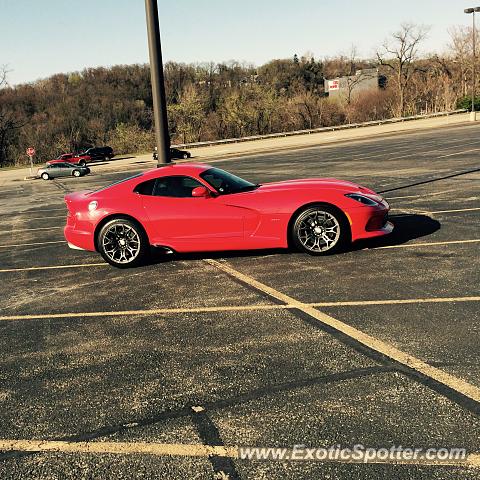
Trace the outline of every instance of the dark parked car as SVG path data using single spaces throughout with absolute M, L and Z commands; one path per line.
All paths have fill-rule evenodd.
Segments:
M 112 148 L 108 146 L 105 146 L 101 147 L 93 147 L 89 148 L 82 153 L 86 155 L 90 156 L 92 160 L 108 160 L 114 157 L 114 153 Z
M 170 158 L 173 159 L 187 159 L 191 157 L 191 156 L 190 152 L 184 150 L 180 150 L 175 148 L 170 148 Z M 154 160 L 158 160 L 158 156 L 157 149 L 155 146 L 155 149 L 153 153 L 153 158 Z

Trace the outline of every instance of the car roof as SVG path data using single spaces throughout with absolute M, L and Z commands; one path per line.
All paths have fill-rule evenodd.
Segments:
M 153 169 L 149 170 L 144 173 L 143 178 L 155 178 L 159 176 L 170 175 L 198 175 L 204 171 L 208 169 L 212 168 L 212 166 L 207 164 L 201 163 L 182 163 L 180 164 L 172 163 Z

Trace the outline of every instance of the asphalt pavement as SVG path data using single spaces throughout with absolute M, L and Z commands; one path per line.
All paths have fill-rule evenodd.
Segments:
M 0 479 L 130 479 L 134 478 L 211 479 L 373 479 L 480 479 L 480 317 L 479 313 L 480 181 L 480 125 L 466 125 L 318 147 L 213 160 L 215 165 L 258 183 L 294 178 L 329 177 L 350 180 L 380 191 L 390 201 L 395 232 L 389 237 L 357 243 L 346 253 L 320 258 L 289 251 L 236 252 L 179 256 L 156 254 L 148 266 L 120 271 L 105 264 L 98 254 L 69 250 L 62 234 L 66 211 L 63 200 L 65 192 L 101 187 L 138 171 L 139 164 L 123 165 L 121 171 L 103 172 L 92 163 L 92 176 L 51 181 L 11 182 L 0 190 Z M 393 461 L 357 463 L 342 461 L 238 459 L 237 447 L 351 447 L 358 444 L 374 448 L 465 448 L 469 456 L 464 462 L 440 464 L 422 459 L 403 464 Z

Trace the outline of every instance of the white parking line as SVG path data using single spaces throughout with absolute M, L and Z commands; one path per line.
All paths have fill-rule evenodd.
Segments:
M 264 305 L 261 304 L 257 305 L 238 305 L 206 307 L 178 308 L 163 308 L 138 310 L 116 311 L 75 312 L 40 314 L 14 315 L 8 315 L 0 316 L 0 321 L 34 320 L 39 319 L 70 318 L 97 317 L 114 317 L 129 316 L 152 315 L 161 315 L 191 313 L 206 313 L 239 311 L 282 310 L 297 308 L 296 305 L 288 304 L 271 304 Z M 384 305 L 407 304 L 436 303 L 447 303 L 480 302 L 480 296 L 470 296 L 466 297 L 443 297 L 400 299 L 369 300 L 322 302 L 308 303 L 304 304 L 311 307 L 332 307 L 355 306 Z
M 480 404 L 480 388 L 462 379 L 430 365 L 408 353 L 402 351 L 392 345 L 359 330 L 318 310 L 310 305 L 304 303 L 252 278 L 236 270 L 227 263 L 209 259 L 206 262 L 224 272 L 246 284 L 278 300 L 295 307 L 320 323 L 338 331 L 370 349 L 400 364 L 405 366 L 438 383 Z
M 479 243 L 480 239 L 473 239 L 471 240 L 448 241 L 438 242 L 412 243 L 408 243 L 399 245 L 393 245 L 380 247 L 376 247 L 366 248 L 369 250 L 390 249 L 399 248 L 408 248 L 425 247 L 443 245 L 464 244 Z

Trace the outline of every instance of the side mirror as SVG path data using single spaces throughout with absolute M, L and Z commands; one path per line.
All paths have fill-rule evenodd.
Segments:
M 194 188 L 191 193 L 192 197 L 202 197 L 206 198 L 210 196 L 209 190 L 205 187 L 204 186 L 201 186 Z

